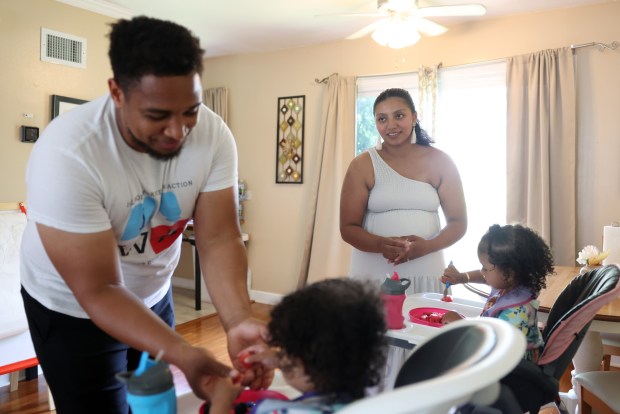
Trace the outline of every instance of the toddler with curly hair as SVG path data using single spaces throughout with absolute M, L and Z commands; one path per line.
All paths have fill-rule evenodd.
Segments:
M 317 413 L 331 413 L 351 402 L 365 396 L 366 389 L 379 383 L 385 362 L 386 347 L 384 306 L 377 287 L 371 283 L 348 279 L 327 279 L 307 286 L 284 297 L 280 303 L 273 308 L 268 326 L 269 336 L 267 340 L 268 348 L 259 345 L 248 348 L 242 354 L 251 354 L 245 359 L 245 363 L 261 364 L 268 369 L 278 368 L 289 385 L 302 393 L 300 397 L 293 400 L 266 399 L 258 402 L 251 410 L 251 414 L 296 412 Z M 215 382 L 209 414 L 230 413 L 230 408 L 241 390 L 229 380 L 222 379 Z
M 445 269 L 442 282 L 447 283 L 480 282 L 488 284 L 492 289 L 480 316 L 495 317 L 504 320 L 515 326 L 526 336 L 527 348 L 524 358 L 536 362 L 544 340 L 539 329 L 537 316 L 538 304 L 537 297 L 541 290 L 546 287 L 546 277 L 554 272 L 552 253 L 544 240 L 531 229 L 520 225 L 509 225 L 501 226 L 496 224 L 491 226 L 478 244 L 478 257 L 482 266 L 481 270 L 459 273 L 452 265 Z M 460 319 L 460 315 L 454 312 L 447 312 L 441 320 L 445 324 Z

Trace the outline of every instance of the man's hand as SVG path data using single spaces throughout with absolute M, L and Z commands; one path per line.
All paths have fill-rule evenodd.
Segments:
M 201 399 L 208 399 L 213 382 L 217 380 L 226 379 L 233 379 L 239 376 L 239 372 L 217 361 L 211 353 L 207 349 L 200 347 L 195 347 L 185 343 L 182 348 L 177 350 L 175 361 L 178 367 L 184 374 L 193 392 Z
M 266 347 L 267 329 L 265 323 L 255 319 L 249 318 L 228 330 L 228 346 L 229 354 L 234 366 L 243 376 L 243 384 L 248 386 L 253 389 L 268 388 L 272 381 L 274 376 L 274 369 L 261 364 L 250 363 L 254 361 L 245 361 L 246 365 L 242 362 L 240 357 L 243 351 L 254 346 Z

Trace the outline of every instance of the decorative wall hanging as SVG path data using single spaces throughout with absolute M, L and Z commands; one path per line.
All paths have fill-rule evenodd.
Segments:
M 282 97 L 278 98 L 277 144 L 276 163 L 276 183 L 303 184 L 303 142 L 304 134 L 305 94 L 300 96 Z

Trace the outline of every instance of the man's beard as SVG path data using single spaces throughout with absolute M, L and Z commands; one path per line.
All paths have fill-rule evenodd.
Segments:
M 156 151 L 148 145 L 142 141 L 138 140 L 131 130 L 127 127 L 127 132 L 133 144 L 141 149 L 153 158 L 158 160 L 165 161 L 172 159 L 179 155 L 184 145 L 181 145 L 175 152 L 163 154 Z

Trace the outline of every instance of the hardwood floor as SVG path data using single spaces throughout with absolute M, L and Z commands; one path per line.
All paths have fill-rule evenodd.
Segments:
M 17 391 L 9 392 L 9 386 L 0 388 L 0 414 L 52 414 L 57 412 L 48 410 L 48 395 L 44 377 L 40 375 L 37 379 L 26 381 L 21 381 Z M 217 315 L 211 315 L 177 325 L 177 332 L 193 345 L 203 346 L 210 350 L 220 362 L 231 364 L 227 353 L 225 334 Z M 189 390 L 186 380 L 180 371 L 172 366 L 176 388 L 178 393 Z M 271 306 L 253 302 L 252 308 L 257 318 L 267 321 Z
M 194 291 L 192 290 L 175 287 L 173 287 L 174 308 L 175 314 L 176 326 L 192 320 L 211 315 L 215 313 L 215 308 L 212 303 L 202 301 L 201 306 L 201 310 L 195 310 L 195 300 Z

